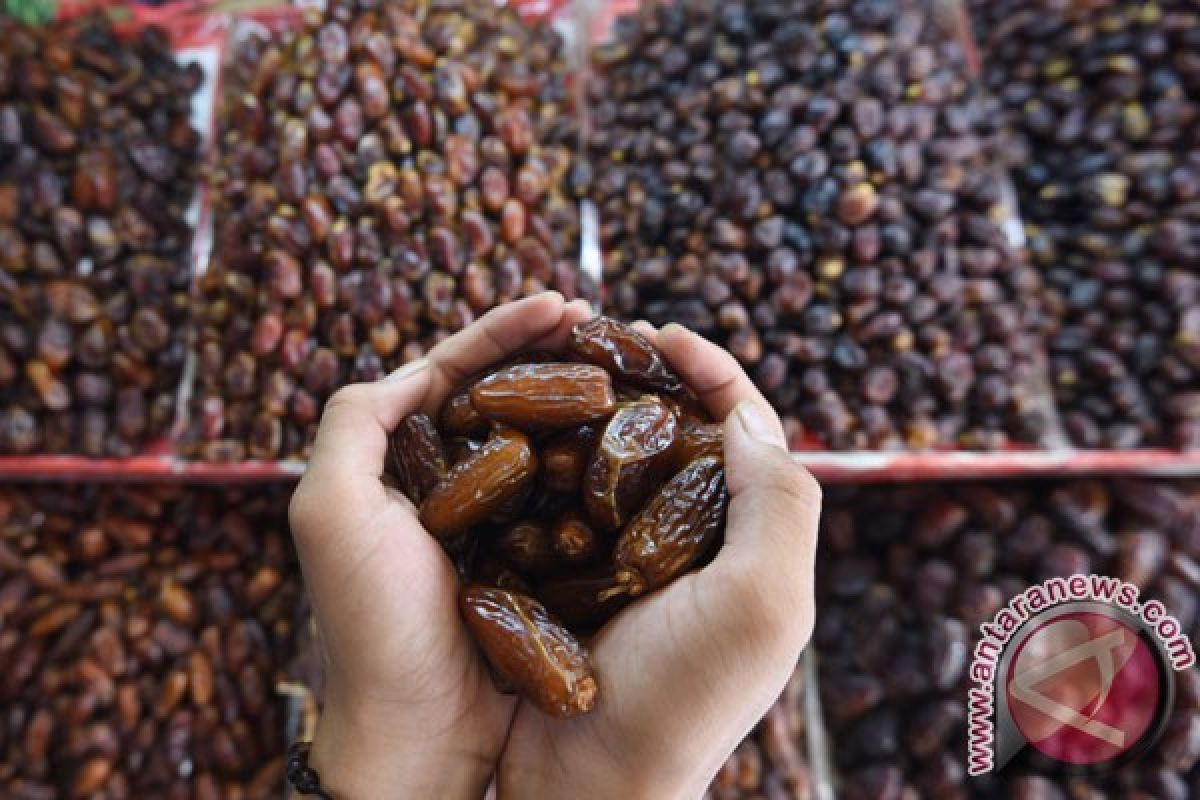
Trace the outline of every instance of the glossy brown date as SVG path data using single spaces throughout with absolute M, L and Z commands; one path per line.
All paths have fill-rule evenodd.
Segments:
M 723 464 L 715 458 L 705 457 L 690 463 L 657 492 L 623 531 L 614 550 L 617 590 L 636 596 L 663 586 L 682 575 L 717 543 L 723 531 L 728 500 Z
M 389 441 L 389 462 L 390 474 L 397 482 L 400 489 L 414 504 L 419 505 L 425 497 L 440 481 L 447 471 L 446 454 L 440 435 L 427 415 L 414 413 L 400 422 Z
M 463 390 L 451 396 L 443 406 L 439 420 L 444 431 L 449 435 L 467 437 L 483 433 L 487 428 L 487 422 L 472 405 L 469 391 Z
M 684 425 L 680 432 L 678 446 L 675 453 L 675 460 L 680 466 L 685 465 L 698 458 L 707 456 L 723 460 L 724 451 L 723 432 L 723 426 L 719 424 L 700 424 L 698 425 Z
M 496 588 L 468 586 L 461 591 L 459 601 L 462 616 L 493 670 L 506 682 L 517 689 L 545 713 L 557 717 L 567 717 L 590 711 L 596 702 L 597 684 L 590 665 L 588 652 L 578 640 L 537 601 L 527 595 Z
M 524 489 L 537 472 L 537 458 L 527 437 L 516 430 L 503 430 L 495 433 L 478 452 L 453 467 L 429 493 L 420 507 L 420 521 L 435 538 L 443 539 L 463 533 L 500 509 L 504 503 Z
M 570 363 L 513 364 L 482 379 L 471 388 L 471 402 L 476 411 L 488 420 L 532 431 L 563 429 L 606 418 L 614 411 L 616 402 L 609 373 L 596 366 Z
M 604 530 L 618 530 L 640 507 L 650 491 L 659 485 L 670 469 L 673 448 L 678 438 L 678 425 L 674 415 L 658 398 L 648 397 L 621 406 L 609 421 L 583 479 L 582 494 L 585 507 L 593 523 Z
M 676 392 L 682 390 L 682 381 L 666 363 L 658 349 L 640 333 L 628 325 L 602 315 L 580 325 L 573 330 L 569 345 L 571 352 L 581 360 L 604 368 L 621 381 L 649 390 Z

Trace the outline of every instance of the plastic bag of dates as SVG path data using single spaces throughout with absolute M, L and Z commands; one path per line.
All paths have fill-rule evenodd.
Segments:
M 648 3 L 615 21 L 609 39 L 595 49 L 588 89 L 590 164 L 578 187 L 598 208 L 609 314 L 682 324 L 721 343 L 739 358 L 790 426 L 794 447 L 868 450 L 989 449 L 1044 442 L 1054 431 L 1039 335 L 1038 278 L 1006 235 L 1002 212 L 1005 181 L 992 155 L 989 102 L 973 82 L 956 3 L 912 0 L 841 2 L 680 0 Z
M 196 198 L 202 136 L 193 123 L 192 99 L 206 78 L 198 63 L 178 64 L 166 32 L 153 26 L 121 39 L 99 16 L 58 28 L 32 28 L 0 16 L 0 452 L 13 454 L 78 452 L 94 457 L 131 455 L 168 432 L 173 422 L 187 348 L 190 267 L 193 230 L 189 210 Z
M 274 692 L 296 651 L 298 627 L 303 623 L 303 588 L 287 529 L 288 490 L 259 488 L 242 492 L 209 489 L 108 487 L 68 488 L 14 485 L 0 490 L 0 751 L 0 795 L 8 800 L 102 797 L 124 800 L 183 797 L 269 800 L 283 796 L 285 704 Z
M 595 631 L 633 599 L 664 586 L 711 557 L 722 543 L 728 499 L 723 466 L 723 434 L 649 341 L 632 328 L 600 316 L 574 329 L 566 354 L 531 353 L 472 380 L 446 401 L 436 421 L 421 413 L 405 418 L 393 435 L 388 475 L 414 504 L 424 527 L 445 546 L 461 574 L 460 608 L 466 624 L 492 668 L 498 687 L 521 693 L 547 714 L 567 716 L 591 711 L 599 691 L 582 637 Z
M 1174 706 L 1161 737 L 1149 752 L 1115 771 L 1073 778 L 1025 753 L 997 773 L 967 777 L 969 669 L 981 626 L 1029 586 L 1054 578 L 1096 573 L 1138 586 L 1143 600 L 1159 599 L 1193 642 L 1200 634 L 1200 487 L 1189 483 L 1118 480 L 1076 480 L 1023 483 L 957 484 L 832 490 L 826 493 L 818 553 L 815 645 L 820 696 L 836 769 L 838 796 L 853 800 L 910 796 L 1058 800 L 1066 798 L 1147 797 L 1181 800 L 1200 794 L 1200 674 L 1194 666 L 1175 675 Z
M 1002 102 L 1015 138 L 1014 173 L 1035 263 L 1044 276 L 1051 380 L 1067 434 L 1078 447 L 1121 449 L 1159 445 L 1200 450 L 1200 54 L 1200 7 L 1186 0 L 1149 3 L 983 0 L 973 5 L 981 33 L 987 84 Z
M 206 460 L 274 459 L 305 456 L 325 399 L 341 384 L 377 379 L 496 305 L 551 288 L 570 298 L 594 295 L 594 285 L 577 270 L 579 239 L 577 200 L 566 189 L 578 144 L 567 47 L 549 23 L 523 20 L 512 8 L 492 3 L 334 0 L 324 11 L 306 9 L 288 31 L 245 37 L 234 50 L 223 103 L 220 165 L 215 178 L 217 231 L 212 261 L 200 282 L 197 388 L 191 414 L 192 452 Z

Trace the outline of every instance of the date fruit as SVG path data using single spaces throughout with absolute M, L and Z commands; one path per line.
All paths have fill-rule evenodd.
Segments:
M 505 503 L 524 489 L 536 473 L 537 459 L 529 440 L 523 433 L 512 429 L 495 432 L 478 452 L 453 467 L 429 493 L 420 507 L 420 521 L 436 538 L 445 539 L 461 534 L 499 510 Z
M 461 590 L 459 604 L 464 620 L 494 671 L 547 714 L 557 717 L 567 717 L 593 710 L 597 687 L 586 650 L 578 640 L 549 613 L 543 605 L 528 595 L 496 588 L 468 586 Z
M 613 413 L 616 402 L 610 375 L 602 369 L 591 365 L 564 363 L 513 364 L 482 379 L 471 388 L 470 397 L 474 409 L 487 420 L 533 431 L 563 429 L 602 419 Z
M 621 406 L 608 422 L 594 455 L 583 478 L 583 500 L 591 521 L 604 530 L 617 530 L 638 510 L 650 491 L 659 486 L 671 466 L 672 452 L 678 438 L 678 423 L 674 414 L 657 398 L 644 398 Z
M 657 349 L 640 333 L 633 328 L 606 317 L 597 317 L 578 326 L 572 333 L 569 345 L 571 352 L 583 361 L 603 367 L 619 380 L 649 390 L 673 393 L 681 390 L 683 385 L 680 379 L 666 363 Z
M 618 539 L 614 553 L 617 589 L 635 596 L 660 587 L 679 577 L 717 544 L 723 532 L 729 496 L 725 484 L 724 470 L 721 461 L 711 457 L 704 457 L 690 463 L 655 494 L 647 505 L 629 524 Z
M 399 424 L 389 440 L 389 462 L 391 475 L 397 482 L 400 489 L 415 504 L 419 505 L 424 498 L 443 478 L 447 470 L 445 451 L 440 435 L 427 415 L 415 414 L 407 417 Z

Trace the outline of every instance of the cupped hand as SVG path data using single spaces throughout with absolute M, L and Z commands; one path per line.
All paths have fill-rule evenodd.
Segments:
M 642 327 L 716 420 L 724 420 L 726 480 L 731 496 L 724 546 L 710 564 L 643 598 L 616 616 L 589 645 L 600 694 L 593 713 L 567 719 L 551 719 L 524 701 L 518 707 L 497 774 L 499 798 L 700 798 L 716 771 L 782 690 L 812 629 L 814 560 L 821 492 L 813 477 L 789 457 L 780 420 L 736 361 L 727 352 L 674 324 L 661 331 Z
M 567 303 L 555 292 L 500 307 L 380 382 L 343 387 L 326 403 L 309 466 L 291 501 L 290 521 L 316 617 L 326 672 L 326 702 L 309 760 L 334 796 L 354 798 L 481 798 L 492 775 L 513 716 L 516 700 L 497 692 L 460 619 L 456 602 L 456 576 L 450 560 L 418 521 L 412 503 L 382 481 L 389 434 L 404 417 L 419 410 L 433 414 L 450 392 L 475 372 L 526 349 L 562 349 L 573 326 L 591 315 L 585 302 Z

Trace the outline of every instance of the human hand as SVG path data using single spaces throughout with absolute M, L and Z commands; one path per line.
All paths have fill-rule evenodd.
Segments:
M 516 700 L 497 692 L 458 615 L 456 571 L 436 540 L 419 524 L 412 503 L 382 482 L 389 433 L 405 416 L 420 411 L 433 414 L 447 396 L 473 373 L 526 349 L 562 349 L 572 326 L 592 315 L 585 302 L 567 303 L 555 292 L 502 306 L 381 382 L 344 387 L 327 402 L 309 465 L 291 500 L 290 521 L 317 620 L 326 671 L 326 700 L 309 761 L 335 796 L 356 798 L 482 797 L 510 726 Z
M 780 420 L 733 357 L 718 347 L 674 324 L 659 331 L 641 327 L 716 419 L 725 420 L 725 469 L 731 499 L 724 545 L 711 564 L 634 603 L 609 622 L 591 643 L 592 663 L 600 689 L 593 712 L 563 720 L 547 717 L 527 702 L 519 704 L 497 772 L 499 798 L 693 798 L 701 796 L 718 769 L 783 688 L 812 630 L 814 561 L 821 492 L 813 477 L 789 457 Z

